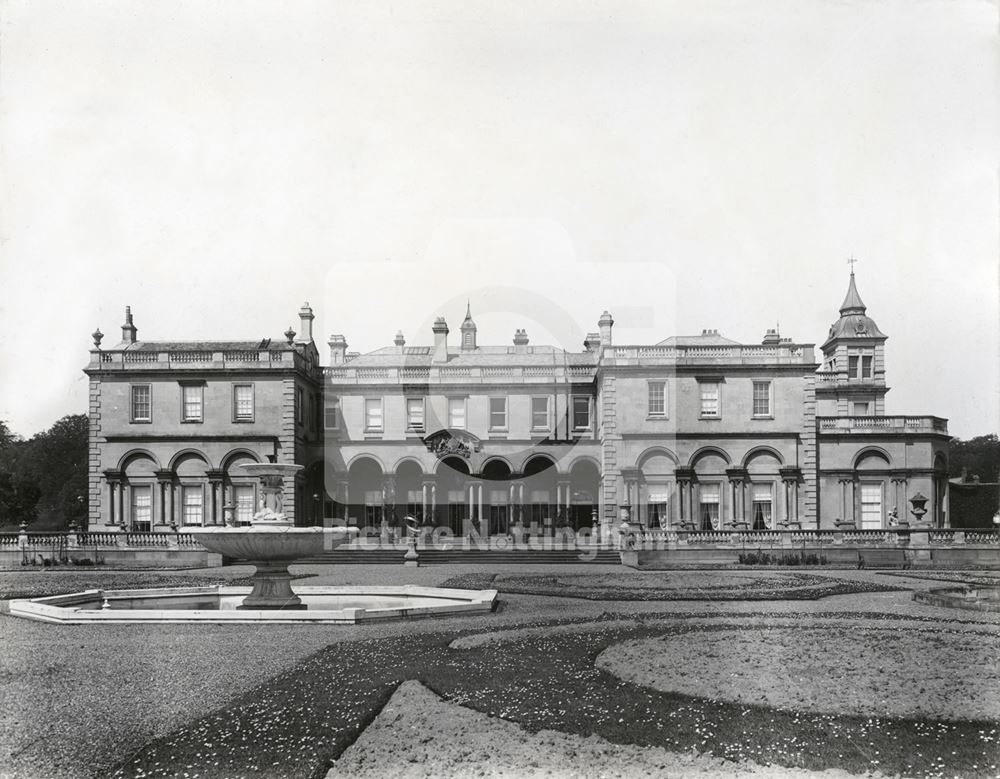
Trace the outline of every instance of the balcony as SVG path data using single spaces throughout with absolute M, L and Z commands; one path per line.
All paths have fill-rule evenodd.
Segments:
M 819 435 L 865 435 L 941 434 L 948 435 L 947 419 L 930 416 L 855 416 L 851 417 L 817 417 Z

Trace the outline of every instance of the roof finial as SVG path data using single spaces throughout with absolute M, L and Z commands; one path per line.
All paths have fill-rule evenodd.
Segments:
M 851 265 L 851 275 L 855 274 L 854 273 L 854 265 L 858 260 L 852 256 L 847 260 L 847 263 Z

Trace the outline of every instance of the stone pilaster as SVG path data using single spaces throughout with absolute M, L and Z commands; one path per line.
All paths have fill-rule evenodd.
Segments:
M 89 382 L 88 413 L 89 424 L 88 443 L 88 527 L 95 529 L 100 526 L 109 524 L 110 506 L 105 506 L 106 491 L 102 489 L 102 447 L 104 440 L 101 434 L 101 380 L 92 377 Z
M 802 472 L 801 489 L 797 489 L 800 521 L 805 528 L 819 528 L 818 460 L 818 447 L 816 421 L 816 393 L 815 389 L 816 379 L 812 373 L 803 378 L 803 425 L 801 433 L 801 459 L 798 465 Z

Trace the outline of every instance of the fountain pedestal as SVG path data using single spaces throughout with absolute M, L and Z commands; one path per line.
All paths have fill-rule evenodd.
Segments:
M 284 476 L 293 476 L 303 467 L 295 464 L 260 463 L 238 466 L 246 475 L 258 477 L 261 491 L 260 510 L 255 513 L 249 527 L 219 527 L 203 528 L 194 532 L 203 546 L 226 557 L 245 561 L 255 566 L 256 570 L 252 577 L 253 590 L 236 609 L 242 610 L 300 610 L 308 608 L 293 591 L 288 566 L 294 561 L 319 554 L 349 541 L 351 537 L 351 528 L 294 527 L 293 519 L 284 513 L 281 496 Z
M 273 560 L 253 560 L 247 561 L 255 566 L 256 570 L 252 578 L 253 590 L 236 609 L 243 610 L 260 610 L 269 609 L 304 610 L 308 608 L 292 590 L 290 584 L 292 577 L 288 569 L 290 562 Z

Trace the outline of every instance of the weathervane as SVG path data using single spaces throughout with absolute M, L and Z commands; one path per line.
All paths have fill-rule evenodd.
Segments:
M 858 260 L 852 256 L 846 261 L 851 265 L 851 272 L 853 275 L 854 271 L 854 265 Z

